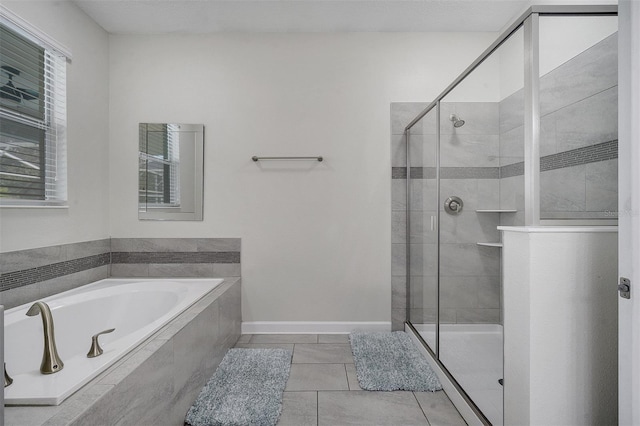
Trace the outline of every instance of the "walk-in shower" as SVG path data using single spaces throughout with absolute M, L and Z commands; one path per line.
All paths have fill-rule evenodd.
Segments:
M 598 225 L 614 223 L 617 209 L 617 19 L 615 6 L 582 7 L 544 6 L 531 8 L 435 100 L 428 104 L 392 104 L 392 120 L 406 119 L 401 141 L 397 133 L 391 143 L 404 143 L 405 164 L 393 163 L 392 184 L 394 232 L 392 248 L 393 259 L 406 259 L 406 268 L 392 267 L 394 297 L 406 294 L 405 306 L 393 305 L 394 320 L 405 316 L 407 326 L 416 333 L 480 419 L 493 424 L 503 424 L 503 295 L 501 277 L 501 236 L 497 226 Z M 406 118 L 410 110 L 416 111 L 415 119 Z M 406 293 L 397 290 L 403 281 L 406 285 Z

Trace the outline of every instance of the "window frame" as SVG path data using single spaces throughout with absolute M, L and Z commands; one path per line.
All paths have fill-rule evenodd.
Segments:
M 44 116 L 42 119 L 23 114 L 8 107 L 0 107 L 0 115 L 3 120 L 8 120 L 19 125 L 24 125 L 45 130 L 43 143 L 40 151 L 44 158 L 55 164 L 53 173 L 50 168 L 45 166 L 44 175 L 44 199 L 28 199 L 0 197 L 0 208 L 68 208 L 67 183 L 66 132 L 67 128 L 66 75 L 66 64 L 71 61 L 71 51 L 66 47 L 12 12 L 0 4 L 0 24 L 13 32 L 44 50 L 44 79 L 53 79 L 51 83 L 46 84 L 47 88 L 53 88 L 52 92 L 43 89 Z M 53 72 L 52 76 L 46 73 Z

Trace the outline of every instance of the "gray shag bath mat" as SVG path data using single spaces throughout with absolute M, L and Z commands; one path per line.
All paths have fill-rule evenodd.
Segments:
M 419 351 L 406 333 L 400 332 L 354 332 L 349 335 L 359 384 L 362 389 L 374 391 L 392 391 L 396 390 L 415 391 L 435 391 L 443 389 L 440 382 L 425 358 Z
M 292 351 L 281 349 L 229 349 L 215 373 L 202 390 L 193 406 L 188 410 L 185 423 L 194 426 L 272 426 L 277 423 L 282 407 L 282 397 L 289 375 L 292 355 Z

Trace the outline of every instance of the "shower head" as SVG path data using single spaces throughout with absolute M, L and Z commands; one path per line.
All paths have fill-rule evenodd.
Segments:
M 453 126 L 456 128 L 462 127 L 465 123 L 465 121 L 461 119 L 455 114 L 451 114 L 450 117 L 450 121 L 454 122 L 453 123 Z

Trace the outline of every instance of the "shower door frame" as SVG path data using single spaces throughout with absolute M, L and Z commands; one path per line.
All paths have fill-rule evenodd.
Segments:
M 435 108 L 436 112 L 436 204 L 437 257 L 436 268 L 437 279 L 436 340 L 436 348 L 434 352 L 410 321 L 411 299 L 411 261 L 409 237 L 411 228 L 410 208 L 406 212 L 406 311 L 405 326 L 410 329 L 433 359 L 480 421 L 484 424 L 491 424 L 440 359 L 440 261 L 439 257 L 440 243 L 440 101 L 491 55 L 514 33 L 523 26 L 524 32 L 524 174 L 525 226 L 539 226 L 562 225 L 566 226 L 587 225 L 616 225 L 618 220 L 541 219 L 540 210 L 540 117 L 539 94 L 540 85 L 539 66 L 539 16 L 618 16 L 618 5 L 537 5 L 529 8 L 509 25 L 490 46 L 405 127 L 404 132 L 406 151 L 406 181 L 407 207 L 410 203 L 411 167 L 410 129 Z

